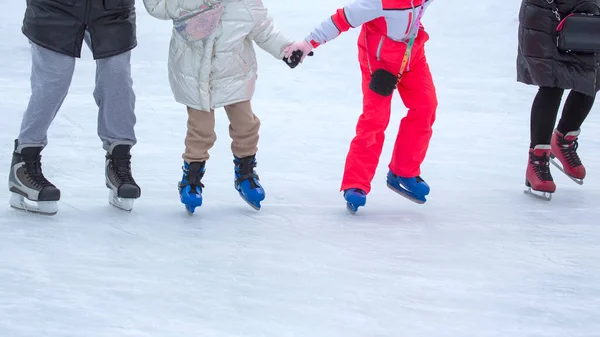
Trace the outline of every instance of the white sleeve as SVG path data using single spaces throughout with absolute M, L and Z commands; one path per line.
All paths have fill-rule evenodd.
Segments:
M 272 19 L 269 15 L 261 0 L 247 0 L 247 5 L 254 22 L 254 26 L 251 33 L 252 38 L 260 48 L 271 54 L 274 58 L 282 59 L 284 55 L 283 49 L 294 41 L 284 36 L 275 26 Z
M 351 28 L 355 28 L 378 17 L 383 16 L 383 8 L 381 0 L 356 0 L 351 3 L 337 10 L 332 16 L 325 20 L 313 30 L 313 32 L 305 39 L 315 47 L 330 41 Z

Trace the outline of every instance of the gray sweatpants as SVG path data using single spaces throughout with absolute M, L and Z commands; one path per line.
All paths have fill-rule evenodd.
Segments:
M 18 139 L 19 149 L 32 146 L 47 146 L 47 131 L 64 101 L 69 90 L 76 62 L 75 58 L 46 49 L 32 42 L 31 47 L 32 55 L 31 96 L 27 109 L 24 114 Z M 132 86 L 130 62 L 131 53 L 127 52 L 116 56 L 97 60 L 95 87 L 93 95 L 99 110 L 97 132 L 106 151 L 113 145 L 124 144 L 135 145 L 137 141 L 135 136 L 134 127 L 136 122 L 135 109 L 136 98 Z

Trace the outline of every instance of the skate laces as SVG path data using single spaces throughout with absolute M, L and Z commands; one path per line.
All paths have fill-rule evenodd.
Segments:
M 114 169 L 114 173 L 119 180 L 123 184 L 137 184 L 131 174 L 131 167 L 130 165 L 131 155 L 126 156 L 110 157 L 111 162 Z
M 550 164 L 548 155 L 545 153 L 541 156 L 537 156 L 531 152 L 530 155 L 530 162 L 535 173 L 538 178 L 543 181 L 553 181 L 550 171 Z
M 245 158 L 244 159 L 234 160 L 236 167 L 236 171 L 237 177 L 236 182 L 238 185 L 245 180 L 249 180 L 251 188 L 257 188 L 258 186 L 255 181 L 255 179 L 259 180 L 259 176 L 255 173 L 254 169 L 257 165 L 253 157 Z
M 42 171 L 41 156 L 37 156 L 31 160 L 28 158 L 24 158 L 24 164 L 28 179 L 31 183 L 37 187 L 42 188 L 52 186 L 54 185 L 48 181 L 44 176 Z
M 582 164 L 581 160 L 576 151 L 578 147 L 578 143 L 577 139 L 570 141 L 563 137 L 557 137 L 557 140 L 561 148 L 561 152 L 564 156 L 570 166 L 575 167 L 581 166 Z
M 193 193 L 197 192 L 195 187 L 200 187 L 198 188 L 203 189 L 205 187 L 201 180 L 204 176 L 204 172 L 200 170 L 193 170 L 187 169 L 183 166 L 183 170 L 185 174 L 184 180 L 181 184 L 181 188 L 188 186 L 192 187 L 191 188 L 191 192 Z

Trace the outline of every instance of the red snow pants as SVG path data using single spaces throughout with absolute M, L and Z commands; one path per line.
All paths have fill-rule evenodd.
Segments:
M 406 44 L 394 41 L 374 31 L 367 25 L 363 25 L 358 41 L 359 59 L 362 75 L 363 111 L 359 118 L 356 128 L 356 135 L 352 141 L 347 155 L 341 189 L 359 188 L 369 194 L 371 187 L 371 182 L 374 177 L 384 145 L 385 131 L 390 121 L 392 96 L 382 96 L 372 91 L 369 87 L 372 72 L 380 68 L 385 69 L 395 74 L 399 73 L 406 48 Z M 404 177 L 414 177 L 420 175 L 420 166 L 424 160 L 428 149 L 436 114 L 437 100 L 436 92 L 424 50 L 424 43 L 430 38 L 422 28 L 414 43 L 410 60 L 402 77 L 397 86 L 402 101 L 408 109 L 408 113 L 401 121 L 389 167 L 394 174 Z

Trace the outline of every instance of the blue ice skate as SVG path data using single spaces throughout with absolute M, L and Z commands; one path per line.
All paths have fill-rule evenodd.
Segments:
M 265 192 L 259 181 L 259 177 L 254 170 L 257 164 L 256 162 L 255 155 L 247 157 L 241 158 L 234 157 L 235 171 L 235 177 L 234 186 L 244 200 L 252 207 L 258 211 L 261 207 L 260 202 L 265 199 Z
M 205 162 L 194 162 L 188 165 L 185 161 L 182 168 L 183 172 L 182 181 L 178 182 L 178 187 L 181 201 L 184 205 L 189 215 L 191 215 L 195 212 L 195 208 L 201 206 L 203 201 L 202 194 L 202 190 L 204 186 L 201 182 L 205 172 Z
M 350 189 L 344 191 L 344 197 L 347 203 L 347 209 L 351 214 L 355 214 L 359 207 L 366 205 L 366 194 L 363 190 L 354 188 Z
M 428 185 L 420 176 L 408 178 L 398 176 L 393 173 L 389 170 L 387 177 L 387 186 L 392 190 L 410 200 L 416 203 L 420 204 L 424 204 L 426 200 L 425 196 L 429 194 L 430 188 Z

